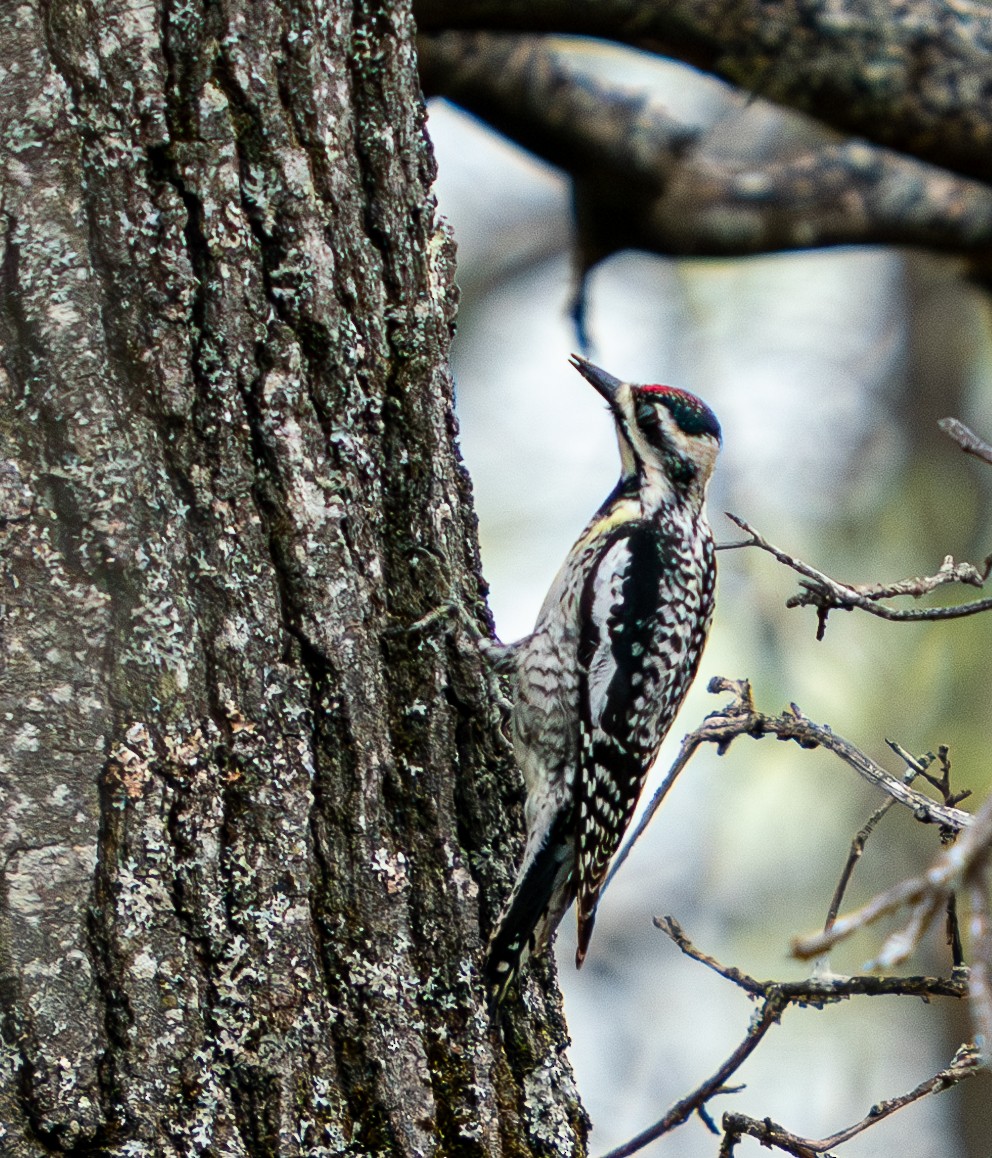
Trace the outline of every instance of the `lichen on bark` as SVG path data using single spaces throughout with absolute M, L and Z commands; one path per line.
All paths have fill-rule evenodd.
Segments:
M 515 848 L 502 812 L 516 803 L 516 782 L 479 658 L 443 628 L 412 635 L 405 627 L 453 595 L 477 609 L 483 598 L 469 485 L 457 455 L 447 357 L 455 306 L 453 242 L 433 211 L 432 170 L 407 5 L 287 0 L 32 1 L 0 8 L 0 396 L 0 534 L 3 538 L 2 807 L 0 1145 L 7 1154 L 582 1154 L 585 1128 L 565 1059 L 561 1014 L 536 986 L 502 1032 L 489 1021 L 475 975 L 482 938 Z

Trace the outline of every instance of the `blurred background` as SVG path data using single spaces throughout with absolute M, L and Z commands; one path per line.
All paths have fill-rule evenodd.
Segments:
M 952 414 L 992 439 L 992 348 L 986 299 L 947 258 L 877 248 L 803 252 L 733 260 L 672 260 L 628 251 L 595 269 L 588 288 L 591 359 L 621 378 L 678 385 L 702 395 L 721 419 L 725 444 L 709 500 L 717 542 L 741 537 L 722 512 L 734 511 L 782 548 L 841 580 L 886 581 L 935 572 L 947 553 L 979 564 L 992 549 L 991 470 L 961 453 L 934 424 Z M 577 1077 L 594 1125 L 590 1152 L 600 1155 L 645 1128 L 716 1069 L 742 1040 L 753 1008 L 739 989 L 686 958 L 651 924 L 653 915 L 672 914 L 701 949 L 764 980 L 801 978 L 808 971 L 787 956 L 789 937 L 821 927 L 851 839 L 880 799 L 837 759 L 790 745 L 739 740 L 724 758 L 703 750 L 690 765 L 604 899 L 586 966 L 575 973 L 573 918 L 563 922 L 558 955 Z M 457 239 L 461 299 L 454 362 L 462 450 L 474 484 L 491 603 L 500 637 L 509 641 L 530 631 L 545 592 L 574 538 L 615 482 L 618 464 L 611 422 L 598 396 L 566 364 L 577 340 L 567 313 L 573 287 L 569 188 L 565 178 L 445 102 L 433 101 L 429 127 L 439 165 L 436 197 Z M 812 609 L 785 610 L 796 578 L 761 551 L 721 552 L 717 615 L 700 674 L 647 786 L 646 800 L 676 755 L 681 737 L 722 702 L 704 691 L 711 676 L 750 677 L 759 708 L 776 713 L 790 700 L 900 774 L 905 771 L 883 743 L 888 736 L 916 754 L 949 744 L 956 784 L 982 798 L 992 787 L 988 754 L 992 615 L 939 624 L 889 624 L 862 614 L 833 614 L 820 644 Z M 963 1004 L 863 997 L 822 1011 L 791 1009 L 739 1075 L 747 1089 L 709 1103 L 715 1118 L 728 1108 L 774 1119 L 802 1136 L 824 1137 L 862 1118 L 873 1102 L 905 1092 L 946 1065 L 970 1030 Z M 591 73 L 651 92 L 687 122 L 724 128 L 728 149 L 760 151 L 795 129 L 794 120 L 683 66 L 589 42 L 573 46 Z M 987 1082 L 981 1079 L 910 1107 L 840 1148 L 843 1155 L 941 1155 L 988 1158 L 992 1124 Z M 897 809 L 871 838 L 846 899 L 845 909 L 925 865 L 937 853 L 937 836 Z M 697 1118 L 643 1152 L 650 1155 L 713 1156 L 718 1143 Z M 857 972 L 877 951 L 889 925 L 834 952 L 830 965 L 837 972 Z M 950 957 L 937 927 L 904 971 L 947 973 Z M 944 601 L 963 602 L 975 592 L 950 589 Z

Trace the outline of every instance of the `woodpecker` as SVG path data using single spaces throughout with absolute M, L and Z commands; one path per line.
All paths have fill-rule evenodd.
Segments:
M 525 782 L 527 839 L 521 868 L 488 947 L 485 977 L 493 1007 L 499 1004 L 529 956 L 543 954 L 568 907 L 577 901 L 578 943 L 575 966 L 581 967 L 589 946 L 597 903 L 611 860 L 630 821 L 647 774 L 696 673 L 712 619 L 716 574 L 714 546 L 705 511 L 705 495 L 721 442 L 721 429 L 712 411 L 696 396 L 674 387 L 624 383 L 576 354 L 569 362 L 605 398 L 614 420 L 621 462 L 620 480 L 573 546 L 545 598 L 533 633 L 504 650 L 498 664 L 511 677 L 513 749 Z

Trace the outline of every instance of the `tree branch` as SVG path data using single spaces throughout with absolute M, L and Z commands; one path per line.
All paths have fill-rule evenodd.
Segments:
M 831 901 L 824 927 L 826 931 L 831 929 L 835 922 L 846 891 L 855 868 L 863 853 L 866 842 L 878 824 L 896 804 L 895 798 L 889 797 L 869 816 L 865 823 L 852 840 L 846 861 Z M 912 781 L 904 777 L 906 784 Z
M 641 93 L 605 84 L 575 66 L 558 41 L 545 37 L 450 32 L 418 37 L 419 66 L 422 85 L 427 96 L 442 96 L 463 107 L 538 156 L 576 176 L 600 171 L 621 172 L 637 187 L 657 191 L 670 176 L 674 161 L 698 132 L 669 116 L 659 102 Z
M 743 1135 L 754 1136 L 764 1147 L 773 1147 L 800 1158 L 812 1158 L 846 1142 L 897 1111 L 929 1095 L 943 1091 L 974 1075 L 982 1065 L 981 1055 L 974 1045 L 966 1043 L 959 1048 L 949 1066 L 905 1094 L 873 1105 L 861 1121 L 822 1140 L 804 1138 L 790 1132 L 767 1118 L 758 1120 L 743 1114 L 728 1112 L 723 1119 L 725 1134 L 720 1151 L 721 1158 L 728 1158 Z
M 858 996 L 877 995 L 971 997 L 977 1028 L 986 1031 L 992 1015 L 988 976 L 991 943 L 985 876 L 992 837 L 992 796 L 974 818 L 952 806 L 964 796 L 951 791 L 948 752 L 917 759 L 894 743 L 890 745 L 909 765 L 902 781 L 896 780 L 848 742 L 806 719 L 794 704 L 777 719 L 756 712 L 748 680 L 731 681 L 718 677 L 709 683 L 710 692 L 730 691 L 734 698 L 725 709 L 708 717 L 700 728 L 686 736 L 678 758 L 618 858 L 607 884 L 651 819 L 674 780 L 702 742 L 716 743 L 721 754 L 737 736 L 772 734 L 807 747 L 825 746 L 889 794 L 889 800 L 873 813 L 855 839 L 823 933 L 802 943 L 802 957 L 816 956 L 854 930 L 907 903 L 915 903 L 907 929 L 896 938 L 901 951 L 881 955 L 877 964 L 895 965 L 909 953 L 938 910 L 963 883 L 980 892 L 980 900 L 972 899 L 972 928 L 978 960 L 975 984 L 956 956 L 951 978 L 859 975 L 848 977 L 817 973 L 795 982 L 759 981 L 736 968 L 724 965 L 694 946 L 673 917 L 655 918 L 655 923 L 685 955 L 711 969 L 762 1003 L 741 1043 L 715 1073 L 648 1128 L 604 1157 L 627 1158 L 697 1114 L 713 1128 L 706 1104 L 717 1094 L 729 1092 L 727 1084 L 790 1004 L 819 1007 Z M 901 883 L 851 918 L 835 918 L 845 887 L 867 838 L 895 801 L 911 806 L 918 819 L 941 822 L 946 839 L 961 832 L 925 876 Z M 862 1120 L 820 1141 L 801 1137 L 772 1122 L 736 1113 L 725 1113 L 720 1154 L 729 1157 L 744 1134 L 800 1158 L 811 1158 L 845 1142 L 905 1106 L 968 1078 L 983 1063 L 980 1052 L 974 1045 L 962 1045 L 948 1067 L 904 1095 L 876 1104 Z M 940 792 L 945 802 L 939 805 L 909 787 L 918 775 Z M 939 760 L 940 776 L 927 770 Z
M 980 438 L 962 422 L 954 417 L 947 417 L 938 421 L 937 426 L 958 444 L 965 453 L 971 454 L 988 464 L 992 464 L 992 446 Z
M 976 614 L 992 609 L 992 597 L 956 606 L 926 608 L 896 609 L 879 602 L 884 599 L 907 595 L 919 597 L 949 583 L 959 583 L 982 588 L 992 569 L 992 555 L 988 556 L 980 569 L 969 563 L 957 563 L 948 555 L 936 575 L 909 579 L 887 584 L 843 584 L 773 545 L 744 520 L 727 511 L 728 518 L 748 535 L 748 539 L 732 546 L 739 547 L 753 546 L 765 551 L 804 578 L 803 591 L 787 600 L 786 607 L 813 606 L 817 608 L 818 619 L 817 640 L 824 638 L 827 615 L 833 610 L 847 611 L 857 608 L 889 621 L 915 622 L 954 619 Z
M 941 853 L 925 873 L 901 881 L 873 898 L 858 910 L 837 919 L 828 930 L 793 941 L 792 953 L 803 960 L 816 956 L 883 917 L 907 906 L 911 907 L 910 917 L 905 927 L 889 937 L 874 963 L 877 967 L 890 968 L 904 960 L 914 948 L 937 912 L 950 896 L 965 884 L 969 886 L 985 872 L 992 843 L 992 795 L 965 826 L 960 826 L 958 839 Z
M 895 995 L 928 998 L 936 996 L 963 998 L 969 994 L 967 969 L 956 969 L 950 978 L 919 976 L 880 976 L 872 974 L 849 976 L 821 975 L 790 982 L 758 981 L 734 967 L 726 966 L 697 948 L 686 935 L 674 917 L 654 917 L 654 925 L 673 941 L 683 954 L 704 965 L 741 988 L 753 998 L 769 998 L 777 994 L 788 1002 L 817 1007 L 859 996 Z
M 738 1070 L 757 1047 L 768 1031 L 778 1020 L 789 1002 L 778 994 L 766 1000 L 757 1014 L 752 1018 L 746 1035 L 740 1044 L 714 1074 L 688 1095 L 673 1105 L 661 1119 L 624 1144 L 608 1152 L 603 1158 L 627 1158 L 665 1134 L 683 1124 L 695 1113 L 701 1112 L 706 1103 L 715 1096 L 726 1091 L 726 1082 Z
M 734 968 L 723 965 L 694 946 L 673 917 L 655 918 L 655 925 L 669 936 L 684 954 L 714 970 L 743 989 L 753 998 L 761 998 L 762 1005 L 752 1018 L 744 1039 L 713 1075 L 672 1106 L 662 1118 L 627 1142 L 606 1154 L 603 1158 L 627 1158 L 684 1123 L 696 1112 L 708 1122 L 705 1106 L 714 1096 L 731 1092 L 726 1083 L 737 1072 L 789 1005 L 821 1007 L 853 996 L 889 994 L 927 998 L 934 996 L 964 997 L 967 992 L 967 983 L 961 974 L 948 979 L 920 977 L 815 977 L 795 982 L 759 982 Z M 728 1137 L 753 1132 L 748 1125 L 756 1120 L 729 1112 L 724 1117 L 725 1147 Z M 885 1110 L 874 1107 L 867 1119 L 879 1120 L 916 1097 L 909 1095 L 880 1104 Z M 773 1127 L 784 1138 L 795 1138 L 780 1127 Z M 844 1131 L 832 1137 L 833 1142 L 846 1140 Z M 867 1126 L 859 1125 L 850 1136 Z M 736 1128 L 728 1128 L 728 1121 Z
M 992 180 L 992 151 L 989 147 L 992 112 L 992 13 L 984 3 L 932 4 L 922 0 L 866 8 L 860 0 L 415 0 L 414 13 L 422 32 L 456 28 L 504 31 L 572 33 L 614 40 L 681 59 L 765 98 L 813 115 L 829 125 L 981 180 Z
M 714 743 L 722 756 L 734 740 L 745 735 L 758 739 L 765 735 L 773 735 L 783 740 L 793 740 L 805 748 L 822 747 L 832 752 L 869 782 L 912 811 L 917 820 L 927 823 L 937 823 L 955 832 L 967 828 L 974 820 L 969 812 L 939 803 L 911 788 L 905 781 L 894 777 L 859 749 L 824 725 L 818 725 L 804 716 L 794 703 L 777 718 L 756 711 L 749 681 L 714 677 L 707 686 L 711 694 L 732 693 L 733 699 L 727 707 L 709 715 L 699 727 L 685 737 L 679 754 L 616 858 L 604 886 L 604 892 L 651 821 L 679 775 L 702 743 Z
M 425 91 L 454 101 L 537 155 L 567 171 L 574 179 L 581 269 L 585 270 L 615 251 L 631 248 L 671 255 L 736 255 L 819 246 L 873 243 L 915 245 L 966 253 L 992 246 L 992 190 L 864 142 L 819 142 L 794 155 L 758 164 L 727 160 L 708 151 L 707 135 L 676 122 L 657 102 L 593 79 L 545 37 L 450 33 L 419 38 L 420 66 Z

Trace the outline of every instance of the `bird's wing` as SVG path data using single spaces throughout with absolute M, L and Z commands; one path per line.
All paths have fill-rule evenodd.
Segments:
M 596 903 L 611 860 L 628 825 L 662 735 L 679 703 L 666 704 L 675 689 L 667 675 L 684 658 L 689 624 L 672 604 L 671 575 L 675 569 L 669 542 L 656 526 L 635 522 L 617 532 L 587 576 L 580 603 L 579 688 L 580 746 L 576 788 L 576 855 L 579 938 L 577 961 L 581 965 L 592 930 Z

